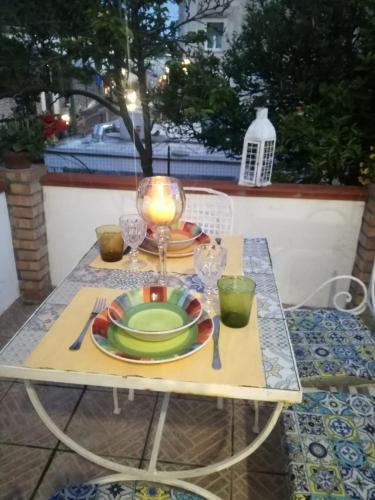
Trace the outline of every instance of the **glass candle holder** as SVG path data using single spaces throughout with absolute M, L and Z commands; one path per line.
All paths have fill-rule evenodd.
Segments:
M 170 225 L 179 220 L 183 212 L 185 205 L 185 196 L 181 182 L 177 179 L 173 177 L 161 176 L 154 176 L 143 179 L 139 185 L 137 193 L 137 208 L 140 215 L 147 223 L 155 228 L 156 238 L 158 246 L 160 265 L 160 272 L 158 280 L 159 284 L 164 286 L 167 284 L 166 269 L 166 260 L 167 248 L 170 237 Z

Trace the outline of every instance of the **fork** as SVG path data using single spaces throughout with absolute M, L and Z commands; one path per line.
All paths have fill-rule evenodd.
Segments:
M 99 296 L 96 300 L 92 310 L 81 332 L 77 338 L 72 344 L 69 348 L 71 350 L 76 350 L 80 349 L 82 342 L 92 319 L 104 309 L 106 305 L 106 300 L 103 298 L 99 298 Z

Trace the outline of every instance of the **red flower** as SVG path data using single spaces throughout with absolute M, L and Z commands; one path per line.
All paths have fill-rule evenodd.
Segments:
M 59 118 L 55 120 L 55 130 L 59 132 L 65 132 L 67 128 L 67 125 L 65 121 Z
M 57 139 L 56 134 L 60 135 L 67 130 L 67 126 L 66 122 L 57 116 L 50 114 L 45 114 L 39 117 L 43 123 L 43 136 L 45 140 L 52 138 L 53 139 Z

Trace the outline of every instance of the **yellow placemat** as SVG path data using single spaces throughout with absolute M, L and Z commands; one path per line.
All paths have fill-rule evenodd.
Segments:
M 94 343 L 88 331 L 80 350 L 71 352 L 68 348 L 75 339 L 83 326 L 94 303 L 96 296 L 105 297 L 109 303 L 118 295 L 119 291 L 114 289 L 82 288 L 76 295 L 41 341 L 23 364 L 25 367 L 75 371 L 126 376 L 134 376 L 165 379 L 189 382 L 223 384 L 254 387 L 264 387 L 265 383 L 257 322 L 256 302 L 254 302 L 249 325 L 239 329 L 231 329 L 222 325 L 220 335 L 220 350 L 223 369 L 215 370 L 211 368 L 213 345 L 212 340 L 200 350 L 194 354 L 181 360 L 154 365 L 138 365 L 115 359 L 103 353 Z
M 227 235 L 222 237 L 222 246 L 226 247 L 228 253 L 225 274 L 230 275 L 243 275 L 243 237 L 235 235 Z M 185 274 L 195 274 L 193 259 L 193 255 L 187 257 L 181 257 L 167 258 L 167 272 Z M 127 270 L 127 256 L 124 256 L 122 260 L 117 262 L 104 262 L 99 255 L 90 263 L 90 266 L 101 269 L 118 270 Z M 139 256 L 147 265 L 141 271 L 159 271 L 159 257 L 140 251 Z

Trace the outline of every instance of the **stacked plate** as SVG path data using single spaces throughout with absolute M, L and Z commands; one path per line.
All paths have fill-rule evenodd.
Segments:
M 186 290 L 179 288 L 156 286 L 151 286 L 129 290 L 117 297 L 106 310 L 99 314 L 94 321 L 92 329 L 92 337 L 96 345 L 107 354 L 113 357 L 130 362 L 146 364 L 166 362 L 184 358 L 198 351 L 209 341 L 213 331 L 213 323 L 211 318 L 202 308 L 200 301 Z
M 180 220 L 171 226 L 171 237 L 167 249 L 167 257 L 181 257 L 193 255 L 195 247 L 200 244 L 209 243 L 210 239 L 208 235 L 195 223 Z M 158 247 L 154 230 L 152 227 L 148 227 L 146 237 L 140 247 L 140 250 L 154 255 L 158 255 Z

